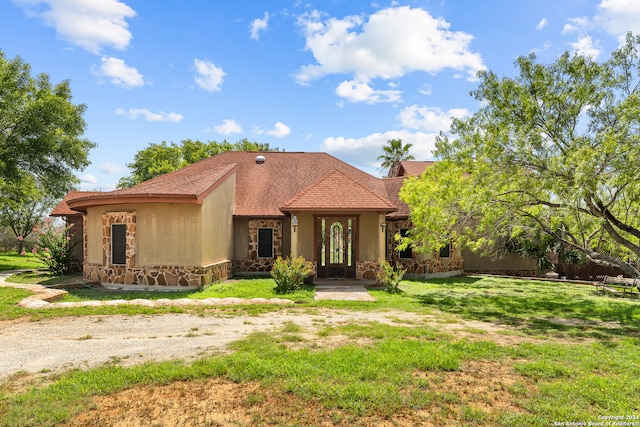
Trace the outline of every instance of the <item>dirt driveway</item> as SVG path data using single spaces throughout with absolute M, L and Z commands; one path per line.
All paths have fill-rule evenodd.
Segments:
M 366 322 L 397 323 L 403 320 L 413 323 L 425 316 L 403 312 L 382 312 L 378 313 L 349 311 L 327 310 L 310 314 L 303 310 L 294 308 L 255 316 L 238 316 L 208 317 L 186 314 L 144 315 L 128 316 L 114 315 L 53 318 L 35 322 L 22 320 L 0 322 L 0 380 L 21 371 L 32 373 L 57 371 L 77 367 L 92 367 L 112 361 L 125 365 L 135 364 L 150 360 L 164 360 L 176 358 L 189 360 L 203 355 L 226 351 L 227 345 L 254 332 L 278 330 L 290 321 L 302 327 L 305 332 L 310 333 L 321 327 L 352 322 Z

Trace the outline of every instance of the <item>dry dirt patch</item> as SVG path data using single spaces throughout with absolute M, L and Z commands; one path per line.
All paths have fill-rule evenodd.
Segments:
M 429 385 L 421 392 L 446 398 L 434 398 L 428 408 L 401 412 L 388 417 L 378 417 L 374 415 L 354 416 L 339 410 L 326 408 L 316 402 L 303 400 L 293 395 L 255 383 L 234 383 L 217 377 L 208 381 L 178 382 L 167 385 L 155 385 L 133 388 L 107 396 L 95 396 L 93 408 L 77 416 L 63 427 L 98 426 L 129 427 L 156 426 L 270 426 L 291 424 L 309 426 L 429 426 L 458 425 L 464 416 L 457 408 L 465 405 L 476 410 L 485 417 L 485 421 L 477 420 L 473 425 L 490 426 L 499 414 L 507 412 L 521 413 L 522 409 L 517 406 L 512 390 L 518 385 L 532 391 L 536 388 L 526 379 L 516 374 L 511 367 L 497 362 L 470 361 L 458 372 L 415 373 L 427 379 Z M 451 395 L 452 389 L 456 391 L 458 402 L 448 402 L 446 396 Z M 406 392 L 416 393 L 415 389 Z

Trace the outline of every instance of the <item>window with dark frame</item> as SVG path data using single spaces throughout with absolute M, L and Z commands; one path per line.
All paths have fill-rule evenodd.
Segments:
M 126 264 L 126 224 L 111 224 L 111 260 L 112 264 L 117 265 L 122 265 Z
M 450 258 L 451 254 L 451 245 L 449 244 L 447 244 L 441 248 L 439 252 L 439 257 L 442 258 Z
M 412 257 L 412 248 L 413 247 L 409 246 L 405 249 L 399 251 L 399 257 L 402 259 L 411 259 Z M 407 237 L 409 233 L 409 229 L 400 229 L 400 236 L 403 238 Z
M 258 228 L 258 258 L 273 258 L 273 228 Z

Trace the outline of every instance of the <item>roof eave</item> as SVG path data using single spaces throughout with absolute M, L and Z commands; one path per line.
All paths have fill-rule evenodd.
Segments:
M 347 211 L 351 212 L 355 211 L 378 212 L 389 213 L 396 212 L 398 209 L 395 207 L 372 207 L 368 208 L 356 207 L 328 207 L 324 206 L 320 207 L 303 207 L 285 206 L 281 208 L 281 211 L 286 212 L 307 212 L 311 211 L 320 212 L 326 212 Z
M 98 206 L 121 204 L 150 203 L 169 203 L 192 204 L 202 204 L 202 200 L 197 195 L 191 194 L 137 194 L 115 195 L 106 195 L 81 198 L 68 202 L 70 208 L 81 213 L 86 212 L 86 208 Z

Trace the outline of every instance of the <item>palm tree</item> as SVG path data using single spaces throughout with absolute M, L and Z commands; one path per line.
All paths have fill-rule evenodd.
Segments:
M 413 155 L 409 154 L 409 150 L 412 146 L 412 144 L 402 144 L 402 139 L 390 139 L 383 148 L 384 154 L 380 155 L 376 160 L 382 160 L 381 166 L 384 170 L 388 168 L 388 177 L 392 177 L 397 176 L 398 170 L 401 162 L 405 160 L 415 160 Z

